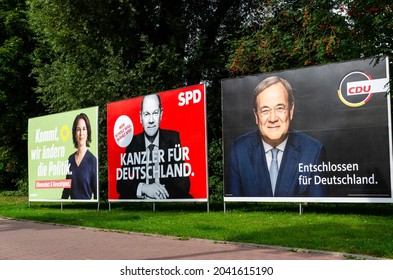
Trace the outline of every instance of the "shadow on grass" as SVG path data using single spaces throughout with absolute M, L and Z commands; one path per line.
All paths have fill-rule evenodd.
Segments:
M 121 202 L 110 203 L 106 202 L 95 203 L 73 202 L 65 202 L 62 207 L 63 210 L 94 210 L 98 211 L 113 210 L 135 211 L 176 212 L 224 212 L 224 207 L 223 202 L 212 202 L 208 203 L 204 202 Z M 382 216 L 386 217 L 393 216 L 393 204 L 377 203 L 302 203 L 302 209 L 304 214 L 310 213 L 317 214 L 344 214 L 363 215 Z M 256 212 L 289 213 L 300 213 L 299 203 L 265 202 L 232 202 L 226 204 L 226 212 Z M 32 202 L 30 205 L 31 208 L 61 209 L 61 203 L 57 202 Z
M 241 242 L 255 244 L 304 249 L 337 252 L 383 258 L 393 258 L 393 243 L 391 231 L 393 229 L 384 230 L 383 226 L 379 226 L 374 224 L 364 225 L 361 231 L 356 225 L 352 226 L 345 223 L 333 222 L 319 222 L 321 223 L 291 225 L 287 225 L 279 228 L 263 228 L 246 232 L 241 232 L 238 234 L 233 234 L 228 236 L 227 240 L 235 242 L 241 240 Z

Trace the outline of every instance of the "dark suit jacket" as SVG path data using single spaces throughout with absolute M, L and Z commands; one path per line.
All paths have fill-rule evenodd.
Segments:
M 190 185 L 190 181 L 188 177 L 169 177 L 167 178 L 160 178 L 160 183 L 164 184 L 169 194 L 168 199 L 183 198 L 193 198 L 189 193 Z M 183 163 L 183 161 L 167 161 L 168 157 L 167 152 L 169 148 L 174 148 L 178 145 L 180 145 L 180 137 L 178 132 L 169 130 L 159 129 L 159 146 L 158 148 L 164 151 L 164 156 L 165 162 L 161 163 L 163 170 L 167 170 L 168 165 Z M 138 185 L 140 182 L 145 183 L 146 179 L 139 179 L 135 178 L 131 180 L 117 180 L 117 191 L 120 195 L 119 199 L 134 199 L 138 198 L 136 194 Z M 134 136 L 131 143 L 126 147 L 126 153 L 143 152 L 146 150 L 144 132 Z M 123 166 L 132 168 L 131 164 L 130 166 Z
M 230 153 L 229 186 L 225 196 L 264 197 L 273 196 L 264 148 L 259 131 L 256 130 L 239 137 L 232 143 Z M 286 197 L 313 196 L 326 196 L 326 187 L 313 184 L 309 185 L 299 184 L 298 175 L 305 175 L 310 178 L 316 174 L 304 173 L 299 173 L 299 163 L 308 164 L 318 164 L 325 160 L 326 154 L 325 148 L 320 142 L 301 132 L 290 131 L 284 153 L 282 159 L 276 184 L 275 196 Z
M 68 163 L 70 164 L 70 170 L 72 174 L 66 176 L 66 179 L 71 179 L 71 188 L 64 188 L 62 194 L 62 199 L 68 199 L 71 195 L 71 199 L 91 199 L 92 195 L 97 200 L 97 160 L 95 156 L 88 149 L 85 155 L 79 166 L 77 164 L 75 160 L 75 153 L 71 154 L 68 159 Z

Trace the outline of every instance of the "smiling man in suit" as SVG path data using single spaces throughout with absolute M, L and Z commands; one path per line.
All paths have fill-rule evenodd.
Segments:
M 230 152 L 229 185 L 226 195 L 231 196 L 254 197 L 297 197 L 310 196 L 315 197 L 326 196 L 326 186 L 314 184 L 312 178 L 315 174 L 301 170 L 298 165 L 317 165 L 325 160 L 326 152 L 324 145 L 317 140 L 303 133 L 290 129 L 290 123 L 293 118 L 295 102 L 291 85 L 284 79 L 274 76 L 266 79 L 259 83 L 253 92 L 254 104 L 253 112 L 258 129 L 241 136 L 233 141 Z M 305 181 L 301 178 L 310 178 Z

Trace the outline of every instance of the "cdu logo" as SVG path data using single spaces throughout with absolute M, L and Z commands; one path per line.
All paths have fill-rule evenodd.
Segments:
M 386 93 L 388 89 L 387 87 L 389 82 L 388 78 L 377 79 L 373 79 L 370 74 L 363 72 L 358 71 L 354 71 L 346 75 L 341 81 L 338 90 L 338 96 L 342 103 L 350 107 L 358 107 L 362 106 L 372 99 L 373 93 L 379 93 L 383 92 Z

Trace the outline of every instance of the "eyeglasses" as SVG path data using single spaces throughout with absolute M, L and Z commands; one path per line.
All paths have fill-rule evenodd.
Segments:
M 274 110 L 275 113 L 279 115 L 281 115 L 285 114 L 288 107 L 283 105 L 278 105 L 277 107 L 273 109 L 264 107 L 257 110 L 258 114 L 259 114 L 265 117 L 270 116 L 271 112 Z

